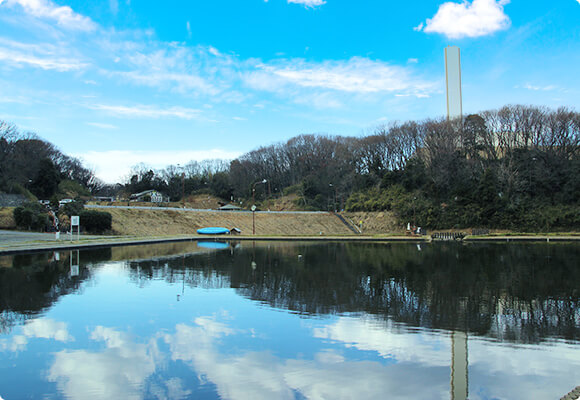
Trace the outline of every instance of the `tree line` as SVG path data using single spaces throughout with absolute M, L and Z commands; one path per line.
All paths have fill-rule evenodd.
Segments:
M 57 194 L 63 196 L 68 192 L 79 192 L 87 195 L 92 192 L 96 192 L 103 187 L 103 183 L 95 176 L 94 172 L 84 166 L 80 160 L 65 154 L 52 144 L 32 133 L 22 132 L 15 126 L 5 121 L 0 120 L 0 192 L 33 195 L 39 199 L 50 199 Z
M 176 201 L 194 193 L 205 192 L 247 206 L 284 195 L 293 194 L 296 207 L 304 210 L 393 211 L 401 221 L 432 228 L 485 227 L 540 230 L 579 228 L 580 224 L 580 113 L 565 107 L 554 109 L 538 106 L 508 105 L 499 109 L 489 110 L 451 121 L 442 118 L 400 122 L 378 127 L 368 134 L 356 138 L 323 134 L 302 134 L 284 142 L 258 148 L 231 161 L 221 160 L 192 161 L 185 165 L 171 165 L 158 171 L 143 164 L 134 167 L 126 182 L 115 185 L 104 185 L 77 160 L 64 155 L 52 146 L 34 137 L 10 138 L 10 128 L 2 124 L 0 163 L 3 178 L 0 189 L 5 191 L 10 182 L 30 187 L 34 193 L 43 194 L 42 182 L 67 178 L 79 183 L 95 194 L 135 193 L 154 188 Z M 26 148 L 38 147 L 36 161 L 26 166 Z M 5 170 L 13 171 L 13 175 L 3 174 Z
M 561 229 L 577 229 L 580 225 L 580 114 L 565 107 L 554 109 L 537 106 L 509 105 L 495 110 L 489 110 L 460 119 L 449 121 L 443 118 L 398 123 L 377 127 L 372 133 L 359 137 L 347 137 L 318 134 L 299 135 L 285 142 L 261 147 L 245 154 L 229 163 L 220 162 L 193 163 L 191 168 L 170 167 L 160 172 L 146 171 L 175 194 L 205 189 L 227 199 L 232 198 L 259 203 L 267 198 L 294 193 L 297 207 L 313 210 L 394 211 L 401 221 L 433 228 L 485 227 L 540 230 Z M 143 175 L 135 174 L 131 182 L 143 182 Z

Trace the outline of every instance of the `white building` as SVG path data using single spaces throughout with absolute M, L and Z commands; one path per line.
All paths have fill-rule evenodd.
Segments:
M 161 193 L 155 190 L 148 190 L 143 192 L 130 195 L 130 200 L 133 201 L 137 201 L 157 203 L 168 201 L 168 199 L 164 197 Z
M 461 73 L 460 50 L 457 46 L 449 46 L 445 48 L 445 61 L 446 83 L 447 116 L 448 119 L 462 118 L 462 103 L 461 80 Z

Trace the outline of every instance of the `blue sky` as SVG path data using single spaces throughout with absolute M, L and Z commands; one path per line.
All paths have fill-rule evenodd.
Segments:
M 445 115 L 443 48 L 450 44 L 461 47 L 464 114 L 495 108 L 508 104 L 530 104 L 580 109 L 580 0 L 475 0 L 467 1 L 307 0 L 177 0 L 162 2 L 138 0 L 112 0 L 106 1 L 0 0 L 0 118 L 50 141 L 67 154 L 79 157 L 104 180 L 111 183 L 126 176 L 131 166 L 141 162 L 154 168 L 208 158 L 233 158 L 258 147 L 284 141 L 299 134 L 314 133 L 360 136 L 392 121 L 418 120 Z

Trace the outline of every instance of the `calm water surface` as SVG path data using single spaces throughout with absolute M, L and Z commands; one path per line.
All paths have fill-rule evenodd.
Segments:
M 223 244 L 187 242 L 158 245 L 0 257 L 0 397 L 4 399 L 374 399 L 558 399 L 580 384 L 580 246 L 576 244 L 400 244 L 247 242 Z

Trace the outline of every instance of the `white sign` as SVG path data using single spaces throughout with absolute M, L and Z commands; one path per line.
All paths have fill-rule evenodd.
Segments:
M 256 209 L 257 208 L 256 205 L 252 205 L 251 207 L 251 211 L 253 211 L 253 213 Z
M 79 220 L 79 216 L 71 216 L 71 226 L 78 226 L 80 225 Z

